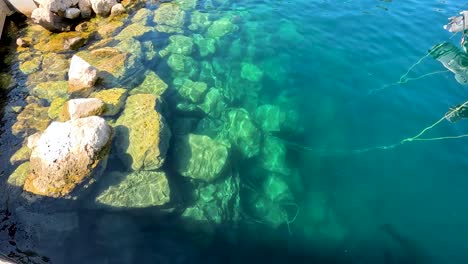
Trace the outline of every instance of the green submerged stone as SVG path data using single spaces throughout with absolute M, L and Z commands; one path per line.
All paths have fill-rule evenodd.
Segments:
M 154 71 L 153 71 L 148 70 L 145 74 L 145 78 L 141 84 L 130 91 L 130 95 L 137 94 L 152 94 L 156 96 L 157 97 L 159 97 L 167 90 L 168 86 Z

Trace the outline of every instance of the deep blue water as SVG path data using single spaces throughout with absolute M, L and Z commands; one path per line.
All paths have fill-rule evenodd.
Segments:
M 149 210 L 122 212 L 82 211 L 80 215 L 80 229 L 67 235 L 64 244 L 56 245 L 50 240 L 37 247 L 58 263 L 82 263 L 84 258 L 92 263 L 334 263 L 468 263 L 468 218 L 467 139 L 401 142 L 416 135 L 442 117 L 449 107 L 465 102 L 468 97 L 466 88 L 456 81 L 452 73 L 446 72 L 398 85 L 387 86 L 394 83 L 435 45 L 447 41 L 458 45 L 460 34 L 454 37 L 442 28 L 448 17 L 458 14 L 468 4 L 461 1 L 390 1 L 365 0 L 359 1 L 272 1 L 214 1 L 214 7 L 207 6 L 205 1 L 199 1 L 195 8 L 210 15 L 213 21 L 230 13 L 239 29 L 223 38 L 212 58 L 229 70 L 238 68 L 246 58 L 265 72 L 258 95 L 261 103 L 280 104 L 281 98 L 290 98 L 302 130 L 275 134 L 287 147 L 287 164 L 294 172 L 287 181 L 301 210 L 288 230 L 285 224 L 275 229 L 243 218 L 235 229 L 225 223 L 214 233 L 188 232 L 180 226 L 178 216 L 161 217 Z M 463 120 L 456 123 L 443 122 L 424 134 L 425 138 L 462 135 L 468 132 L 468 122 Z M 428 56 L 410 72 L 408 78 L 446 69 L 437 61 Z M 257 159 L 235 162 L 242 181 L 254 176 Z M 168 84 L 173 82 L 170 70 L 162 60 L 150 65 Z M 153 34 L 145 38 L 160 38 L 163 43 L 167 36 Z M 246 107 L 247 102 L 235 102 L 231 107 Z M 171 115 L 172 121 L 182 115 Z M 158 5 L 147 4 L 153 9 Z

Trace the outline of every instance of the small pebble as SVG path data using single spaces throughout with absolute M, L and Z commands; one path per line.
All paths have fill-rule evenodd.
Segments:
M 16 44 L 20 47 L 28 47 L 30 46 L 30 42 L 22 38 L 18 38 L 16 41 Z

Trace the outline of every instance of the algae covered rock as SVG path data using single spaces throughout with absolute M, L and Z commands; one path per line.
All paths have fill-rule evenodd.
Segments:
M 163 57 L 171 53 L 174 53 L 184 55 L 189 55 L 192 53 L 193 47 L 193 42 L 192 38 L 186 36 L 180 35 L 173 35 L 169 37 L 170 44 L 163 50 L 161 50 L 159 54 Z
M 130 91 L 131 95 L 140 93 L 147 94 L 152 94 L 157 97 L 161 96 L 166 90 L 167 90 L 168 86 L 154 71 L 149 70 L 144 74 L 145 78 L 141 84 Z
M 20 113 L 17 117 L 17 121 L 15 123 L 12 127 L 12 131 L 13 135 L 18 136 L 26 135 L 27 136 L 35 133 L 39 131 L 44 131 L 47 127 L 50 122 L 48 115 L 48 108 L 40 105 L 38 103 L 32 102 L 25 107 Z
M 116 183 L 110 186 L 99 194 L 95 201 L 98 203 L 114 207 L 129 208 L 139 208 L 164 205 L 170 201 L 170 191 L 167 177 L 164 172 L 154 171 L 139 171 L 129 173 L 113 172 L 106 176 L 105 182 L 112 181 Z
M 254 82 L 258 82 L 263 76 L 263 72 L 256 66 L 254 64 L 248 63 L 242 63 L 241 73 L 241 77 L 244 79 Z
M 216 40 L 211 38 L 204 38 L 202 35 L 196 34 L 194 36 L 194 41 L 196 45 L 197 45 L 201 56 L 204 57 L 215 53 L 216 49 Z
M 194 11 L 191 15 L 191 24 L 189 25 L 189 29 L 193 31 L 203 30 L 210 26 L 212 22 L 209 20 L 209 16 L 207 13 L 203 13 L 198 11 Z
M 147 25 L 149 21 L 149 18 L 153 16 L 152 11 L 146 8 L 140 8 L 133 16 L 131 19 L 132 23 L 137 24 Z
M 97 116 L 101 114 L 104 110 L 104 103 L 100 99 L 94 98 L 80 98 L 78 99 L 72 99 L 64 104 L 61 116 L 62 120 L 67 120 L 71 119 L 72 120 L 92 116 Z
M 23 146 L 13 154 L 10 159 L 10 164 L 15 165 L 15 164 L 23 162 L 29 160 L 31 152 L 31 149 L 26 146 Z
M 206 83 L 202 82 L 194 82 L 188 79 L 187 78 L 179 89 L 178 87 L 179 94 L 186 99 L 194 103 L 201 102 L 208 88 L 207 87 Z
M 50 119 L 56 119 L 61 114 L 63 107 L 67 101 L 67 99 L 65 98 L 57 97 L 59 98 L 55 98 L 51 103 L 48 110 L 48 115 Z
M 171 54 L 169 57 L 167 62 L 170 68 L 174 71 L 176 75 L 182 75 L 190 77 L 194 76 L 197 74 L 198 68 L 196 63 L 195 60 L 190 57 L 179 54 Z
M 207 136 L 191 134 L 190 135 L 183 137 L 177 139 L 176 144 L 175 151 L 177 158 L 177 170 L 181 175 L 195 179 L 207 182 L 213 181 L 222 175 L 223 170 L 227 166 L 229 153 L 229 147 L 222 143 L 216 141 Z
M 222 112 L 226 109 L 227 105 L 226 104 L 225 99 L 219 90 L 220 89 L 213 88 L 209 90 L 209 91 L 206 95 L 204 100 L 202 104 L 198 106 L 200 107 L 200 109 L 210 116 L 219 117 L 221 116 Z
M 117 40 L 125 40 L 129 38 L 135 38 L 143 35 L 148 32 L 152 31 L 152 28 L 143 25 L 138 23 L 134 23 L 127 26 L 114 38 Z
M 234 223 L 238 221 L 240 216 L 239 199 L 239 178 L 231 176 L 219 181 L 203 186 L 196 189 L 195 192 L 197 199 L 194 205 L 186 209 L 182 215 L 182 217 L 188 220 L 201 222 L 205 224 L 211 224 Z
M 50 102 L 51 102 L 57 98 L 67 98 L 68 96 L 68 83 L 65 81 L 50 81 L 48 82 L 43 82 L 38 84 L 32 89 L 31 94 L 32 95 L 42 99 L 44 99 Z
M 56 197 L 62 197 L 69 194 L 81 183 L 90 177 L 94 169 L 98 167 L 102 162 L 108 148 L 111 137 L 111 129 L 104 119 L 96 116 L 93 116 L 64 122 L 54 122 L 42 133 L 31 154 L 30 163 L 31 172 L 26 181 L 24 187 L 26 191 L 45 196 Z
M 154 17 L 154 22 L 157 24 L 156 29 L 161 32 L 171 33 L 176 32 L 182 32 L 182 27 L 184 23 L 185 17 L 185 12 L 177 4 L 171 3 L 162 3 L 159 7 L 155 12 Z
M 179 5 L 183 10 L 190 10 L 195 8 L 197 4 L 198 0 L 176 0 L 175 3 Z
M 207 32 L 207 37 L 210 38 L 220 38 L 224 36 L 237 30 L 238 28 L 237 26 L 232 23 L 230 18 L 226 17 L 224 17 L 220 19 L 215 21 L 208 27 Z
M 227 113 L 227 125 L 226 129 L 230 142 L 238 148 L 245 157 L 250 158 L 258 154 L 260 150 L 261 133 L 260 132 L 252 121 L 248 112 L 244 109 L 234 109 Z
M 30 168 L 30 163 L 28 162 L 24 162 L 16 168 L 14 172 L 9 176 L 7 181 L 8 183 L 9 184 L 13 186 L 22 188 L 29 174 Z
M 160 168 L 163 164 L 169 145 L 171 134 L 169 129 L 165 122 L 164 118 L 160 113 L 155 110 L 156 104 L 160 104 L 156 97 L 150 94 L 137 94 L 128 97 L 125 108 L 122 114 L 116 122 L 116 147 L 122 160 L 126 165 L 134 170 L 152 170 Z
M 105 106 L 104 113 L 103 111 L 104 116 L 111 116 L 115 115 L 120 112 L 120 111 L 124 105 L 127 94 L 127 90 L 123 88 L 111 88 L 113 89 L 102 90 L 98 92 L 91 94 L 91 97 L 99 99 L 103 101 L 105 105 Z
M 30 74 L 40 69 L 42 61 L 42 56 L 34 56 L 29 59 L 22 62 L 19 66 L 20 71 L 25 74 Z

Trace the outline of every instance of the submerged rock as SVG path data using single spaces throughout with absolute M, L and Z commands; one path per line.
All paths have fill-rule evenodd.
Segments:
M 77 119 L 92 116 L 96 116 L 101 115 L 104 110 L 104 103 L 100 99 L 94 98 L 80 98 L 78 99 L 74 99 L 70 100 L 64 104 L 62 112 L 61 117 L 63 121 Z
M 125 108 L 122 114 L 116 122 L 116 147 L 119 151 L 118 153 L 125 164 L 134 170 L 152 170 L 160 168 L 163 164 L 169 145 L 171 134 L 169 129 L 165 122 L 164 117 L 154 109 L 159 102 L 155 96 L 150 94 L 137 94 L 128 97 Z
M 31 91 L 31 95 L 35 96 L 41 99 L 44 99 L 50 102 L 51 102 L 57 98 L 67 98 L 68 96 L 68 82 L 64 81 L 50 81 L 48 82 L 43 82 L 36 85 Z
M 226 17 L 225 17 L 215 21 L 211 24 L 207 30 L 207 37 L 209 38 L 213 38 L 218 39 L 224 36 L 237 30 L 238 28 L 237 26 L 232 23 L 230 18 Z
M 198 11 L 194 11 L 191 15 L 191 25 L 189 25 L 189 29 L 193 31 L 203 30 L 210 26 L 212 22 L 209 20 L 209 16 L 207 13 L 203 13 Z
M 28 162 L 24 162 L 16 168 L 14 172 L 8 177 L 7 183 L 11 185 L 12 186 L 22 188 L 29 174 L 30 170 L 30 163 Z
M 29 160 L 31 153 L 31 149 L 26 146 L 23 146 L 13 154 L 10 159 L 10 164 L 15 165 L 18 163 L 20 163 Z
M 239 220 L 239 177 L 230 176 L 220 181 L 200 187 L 195 190 L 196 200 L 195 204 L 185 210 L 182 216 L 191 222 L 195 221 L 208 226 L 208 228 L 214 228 L 213 224 L 234 223 Z
M 140 93 L 147 94 L 152 94 L 157 97 L 159 97 L 167 90 L 168 86 L 154 71 L 148 71 L 144 74 L 145 78 L 141 84 L 130 91 L 131 95 Z
M 102 90 L 98 92 L 91 94 L 91 97 L 99 99 L 103 101 L 105 105 L 104 113 L 102 113 L 106 116 L 112 116 L 118 114 L 123 107 L 127 96 L 127 90 L 123 88 L 114 88 L 112 89 Z
M 196 45 L 197 45 L 201 56 L 204 57 L 215 53 L 216 49 L 216 40 L 211 38 L 204 38 L 202 35 L 196 34 L 194 36 L 194 41 Z
M 227 117 L 227 126 L 224 131 L 227 131 L 228 137 L 231 143 L 237 147 L 246 158 L 250 158 L 258 154 L 260 150 L 260 146 L 261 134 L 257 128 L 252 121 L 248 113 L 245 109 L 235 109 L 228 112 Z
M 183 97 L 191 102 L 196 103 L 201 102 L 208 88 L 205 82 L 194 82 L 188 79 L 186 79 L 178 90 L 179 94 Z
M 53 122 L 44 132 L 40 137 L 31 154 L 30 163 L 31 172 L 25 182 L 24 189 L 29 192 L 40 195 L 54 197 L 61 197 L 69 194 L 81 183 L 89 178 L 96 167 L 101 163 L 108 148 L 111 138 L 111 129 L 104 119 L 100 117 L 93 116 L 69 121 L 64 123 L 58 122 Z
M 182 27 L 184 23 L 185 17 L 185 11 L 181 10 L 181 9 L 177 4 L 171 3 L 162 3 L 159 7 L 155 12 L 154 17 L 154 22 L 157 24 L 156 29 L 161 32 L 171 33 L 178 32 L 182 33 Z
M 136 24 L 131 24 L 127 26 L 116 36 L 115 37 L 116 40 L 121 40 L 119 41 L 125 40 L 131 38 L 136 38 L 141 36 L 148 32 L 154 30 L 150 27 L 148 27 L 138 23 L 134 23 Z
M 48 115 L 48 108 L 40 105 L 36 102 L 32 102 L 25 107 L 20 113 L 17 117 L 17 121 L 12 127 L 12 131 L 13 135 L 18 136 L 26 136 L 31 135 L 39 131 L 44 131 L 47 127 L 50 122 Z
M 254 82 L 258 82 L 263 76 L 263 72 L 256 66 L 250 63 L 242 63 L 241 76 L 244 79 Z
M 106 176 L 106 180 L 116 182 L 116 184 L 110 186 L 99 194 L 95 202 L 114 207 L 125 208 L 138 208 L 164 205 L 170 201 L 170 191 L 167 177 L 164 172 L 154 171 L 140 171 L 131 173 L 113 172 Z
M 140 8 L 131 19 L 131 22 L 137 24 L 147 25 L 149 21 L 149 17 L 150 19 L 153 15 L 152 11 L 146 8 Z
M 288 167 L 286 161 L 286 148 L 283 142 L 277 138 L 271 136 L 267 136 L 264 141 L 262 152 L 262 167 L 268 171 L 276 173 L 285 175 L 289 175 L 291 171 Z
M 195 60 L 190 57 L 178 54 L 171 54 L 169 57 L 167 62 L 170 68 L 176 73 L 173 74 L 180 75 L 190 77 L 192 77 L 196 75 L 198 70 Z
M 218 117 L 218 119 L 221 115 L 223 111 L 224 112 L 227 106 L 225 99 L 219 90 L 220 89 L 213 88 L 211 89 L 210 89 L 208 93 L 207 93 L 203 102 L 199 107 L 203 111 L 207 114 L 211 116 Z
M 190 135 L 182 137 L 177 139 L 175 148 L 177 167 L 177 171 L 182 175 L 190 178 L 207 182 L 211 182 L 220 177 L 228 162 L 229 151 L 229 147 L 222 143 L 216 141 L 207 136 L 190 134 Z
M 78 56 L 74 55 L 71 60 L 69 74 L 68 72 L 69 78 L 69 86 L 68 93 L 77 93 L 85 95 L 90 94 L 91 90 L 98 78 L 98 70 L 87 62 Z
M 62 111 L 63 107 L 67 101 L 67 98 L 63 98 L 57 97 L 59 98 L 54 99 L 51 103 L 48 110 L 48 115 L 50 119 L 54 119 L 58 118 Z
M 174 35 L 169 37 L 170 44 L 163 50 L 162 50 L 158 53 L 163 57 L 171 53 L 179 54 L 184 55 L 189 55 L 192 53 L 193 49 L 193 42 L 192 38 L 186 36 L 180 35 Z
M 184 10 L 190 10 L 195 8 L 197 4 L 198 0 L 176 0 L 175 3 L 176 3 Z
M 276 132 L 280 131 L 283 121 L 284 123 L 285 115 L 278 106 L 266 104 L 258 107 L 255 112 L 255 121 L 259 124 L 263 131 L 270 132 Z

